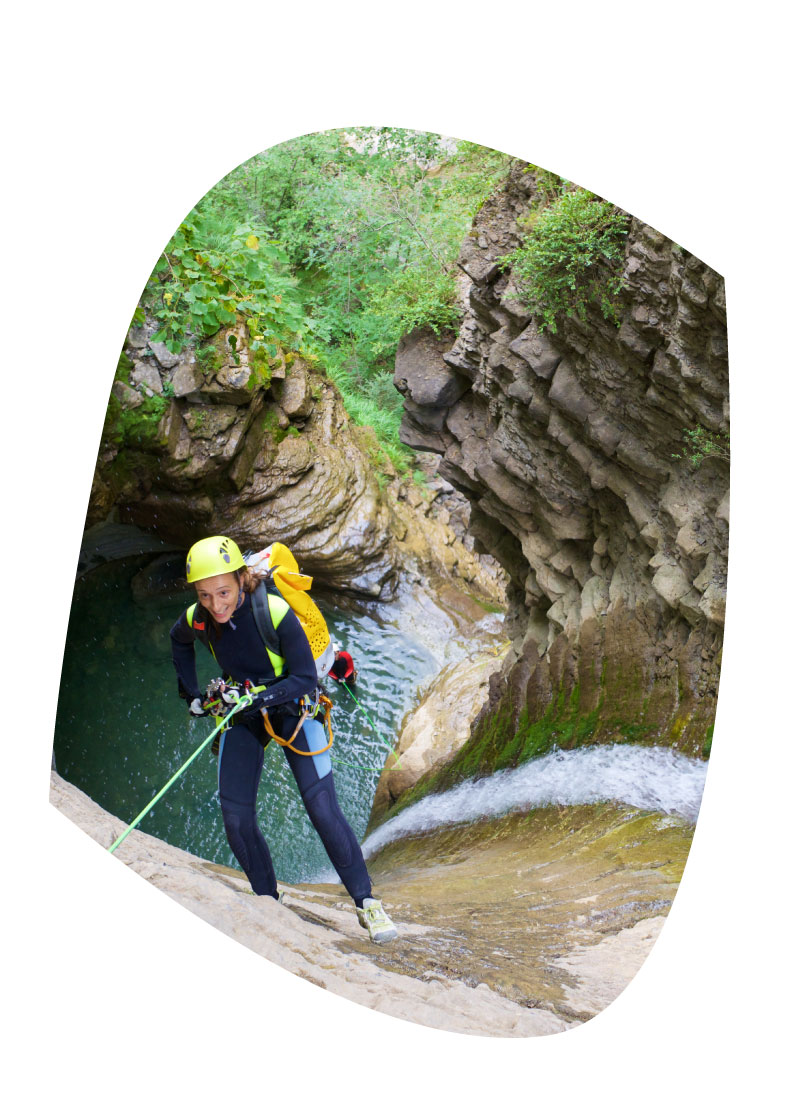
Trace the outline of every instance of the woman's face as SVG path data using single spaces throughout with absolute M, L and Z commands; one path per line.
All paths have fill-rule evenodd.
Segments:
M 218 623 L 223 623 L 229 620 L 238 605 L 240 591 L 237 576 L 233 573 L 226 573 L 196 582 L 195 586 L 199 602 L 206 608 Z

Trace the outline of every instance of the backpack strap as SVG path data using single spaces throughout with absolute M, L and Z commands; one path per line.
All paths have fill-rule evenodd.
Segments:
M 186 617 L 188 625 L 193 629 L 194 638 L 204 644 L 210 651 L 212 655 L 216 659 L 207 628 L 207 616 L 204 608 L 196 603 L 187 608 Z
M 278 626 L 289 609 L 288 603 L 275 592 L 269 590 L 274 587 L 269 577 L 255 588 L 251 596 L 251 604 L 256 625 L 277 677 L 281 675 L 285 664 L 277 631 Z

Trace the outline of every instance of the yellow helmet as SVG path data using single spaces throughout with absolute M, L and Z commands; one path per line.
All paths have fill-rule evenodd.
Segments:
M 212 536 L 199 541 L 191 547 L 186 560 L 186 577 L 190 584 L 207 578 L 230 572 L 234 572 L 245 566 L 243 557 L 237 545 L 231 538 L 222 536 Z

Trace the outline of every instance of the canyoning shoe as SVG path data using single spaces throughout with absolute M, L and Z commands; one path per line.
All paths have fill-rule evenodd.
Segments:
M 357 912 L 359 924 L 368 930 L 371 941 L 380 944 L 388 942 L 397 937 L 398 933 L 396 928 L 384 911 L 381 901 L 370 897 L 366 897 L 363 908 L 357 907 Z

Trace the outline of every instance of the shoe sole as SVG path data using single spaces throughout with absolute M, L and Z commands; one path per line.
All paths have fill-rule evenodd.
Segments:
M 380 932 L 371 937 L 372 942 L 380 944 L 389 942 L 397 938 L 398 934 L 397 929 L 392 929 L 384 932 Z

